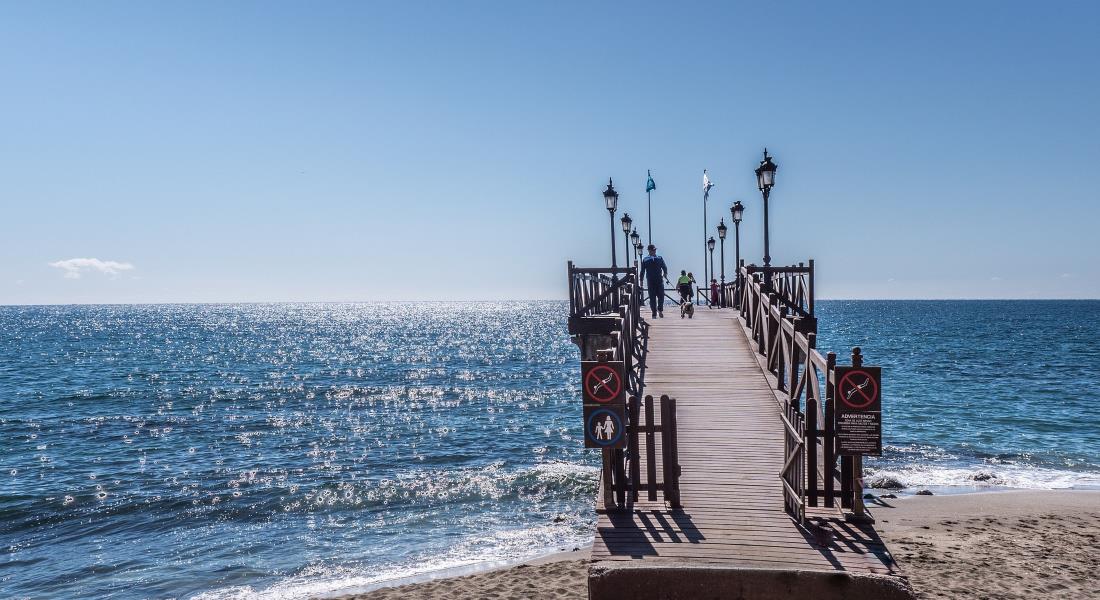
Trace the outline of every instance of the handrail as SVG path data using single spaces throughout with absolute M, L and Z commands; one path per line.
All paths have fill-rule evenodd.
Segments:
M 639 284 L 639 276 L 634 268 L 575 267 L 570 260 L 568 264 L 569 299 L 570 303 L 569 322 L 570 333 L 577 333 L 579 338 L 593 336 L 597 343 L 588 348 L 589 357 L 585 349 L 589 344 L 578 342 L 582 349 L 582 360 L 597 360 L 622 361 L 625 378 L 625 390 L 629 402 L 627 414 L 627 427 L 633 437 L 641 430 L 637 420 L 645 383 L 646 358 L 648 353 L 649 325 L 641 316 L 643 289 Z M 604 449 L 605 506 L 625 506 L 628 491 L 633 502 L 637 499 L 639 487 L 638 466 L 639 460 L 637 444 L 633 441 L 627 449 Z
M 814 316 L 814 259 L 805 263 L 789 266 L 771 266 L 741 265 L 739 271 L 742 287 L 747 289 L 754 275 L 763 275 L 763 284 L 776 292 L 780 305 L 785 306 L 793 314 L 804 316 Z
M 814 261 L 788 267 L 765 267 L 742 265 L 733 284 L 727 283 L 725 293 L 738 298 L 740 315 L 749 333 L 753 349 L 764 358 L 766 369 L 775 379 L 776 390 L 782 392 L 781 411 L 784 429 L 786 459 L 780 476 L 783 481 L 787 508 L 801 522 L 805 517 L 805 505 L 817 506 L 822 499 L 826 507 L 833 507 L 838 498 L 842 508 L 853 508 L 862 513 L 862 496 L 858 493 L 863 463 L 855 457 L 837 455 L 833 427 L 834 368 L 837 363 L 835 353 L 821 354 L 816 347 L 817 330 L 813 293 Z

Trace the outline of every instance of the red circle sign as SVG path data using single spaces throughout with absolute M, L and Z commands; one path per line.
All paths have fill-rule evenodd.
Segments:
M 617 399 L 622 389 L 621 378 L 617 370 L 607 365 L 598 365 L 588 370 L 584 383 L 584 391 L 586 396 L 599 403 L 606 403 Z
M 852 409 L 863 409 L 873 404 L 878 397 L 879 391 L 877 382 L 871 374 L 861 370 L 847 372 L 837 386 L 837 392 L 844 403 Z

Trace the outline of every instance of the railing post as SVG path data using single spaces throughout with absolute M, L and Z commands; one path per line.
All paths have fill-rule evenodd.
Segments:
M 800 363 L 799 359 L 800 351 L 797 341 L 800 326 L 801 318 L 796 318 L 791 319 L 792 331 L 790 342 L 788 361 L 787 363 L 788 395 L 793 406 L 798 410 L 800 405 L 798 390 L 798 380 Z
M 819 403 L 818 398 L 819 390 L 815 367 L 812 360 L 812 356 L 816 346 L 816 333 L 809 333 L 807 337 L 807 349 L 804 371 L 806 378 L 806 396 L 805 409 L 806 427 L 804 439 L 808 442 L 806 448 L 807 478 L 808 494 L 810 506 L 818 507 L 817 456 L 817 440 L 819 436 L 818 425 L 818 417 Z
M 808 312 L 812 317 L 815 313 L 815 298 L 814 285 L 815 263 L 814 259 L 809 259 L 808 263 L 809 267 L 808 280 Z
M 567 272 L 569 291 L 569 301 L 570 303 L 569 316 L 572 317 L 576 315 L 575 284 L 573 274 L 573 263 L 571 260 L 567 262 Z
M 630 483 L 630 487 L 629 502 L 638 502 L 638 491 L 640 475 L 639 452 L 639 441 L 640 427 L 639 420 L 640 416 L 639 411 L 640 397 L 637 395 L 633 395 L 628 398 L 628 409 L 630 433 L 628 440 L 630 467 L 629 477 Z
M 678 458 L 676 428 L 676 418 L 675 399 L 662 395 L 660 399 L 661 409 L 662 450 L 664 484 L 664 497 L 669 506 L 674 509 L 681 508 L 678 481 L 680 476 Z
M 835 479 L 835 463 L 836 459 L 835 448 L 834 414 L 835 392 L 835 378 L 834 371 L 836 364 L 836 354 L 832 352 L 827 354 L 826 383 L 826 395 L 825 402 L 823 447 L 824 453 L 824 468 L 823 477 L 826 507 L 834 507 Z
M 779 316 L 775 322 L 775 333 L 776 337 L 773 344 L 769 345 L 769 351 L 773 353 L 775 362 L 775 373 L 777 381 L 777 390 L 786 391 L 789 399 L 793 389 L 787 386 L 786 380 L 789 370 L 788 365 L 787 338 L 783 328 L 784 322 L 788 320 L 788 310 L 786 306 L 779 306 Z
M 864 491 L 863 484 L 863 480 L 862 455 L 857 455 L 852 457 L 852 497 L 853 521 L 869 521 L 873 522 L 866 511 L 866 507 L 863 498 Z M 862 366 L 863 360 L 861 349 L 855 346 L 852 350 L 852 366 L 857 368 Z

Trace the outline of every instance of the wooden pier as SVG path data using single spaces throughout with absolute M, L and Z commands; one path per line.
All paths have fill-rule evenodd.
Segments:
M 836 356 L 823 357 L 815 350 L 811 266 L 769 271 L 766 282 L 752 267 L 743 268 L 744 290 L 723 290 L 724 303 L 737 308 L 698 307 L 692 319 L 681 319 L 676 305 L 666 307 L 664 319 L 640 319 L 640 298 L 630 276 L 605 278 L 603 286 L 590 270 L 583 276 L 597 284 L 570 297 L 574 316 L 583 306 L 620 304 L 621 327 L 585 350 L 587 361 L 597 357 L 593 347 L 605 346 L 609 357 L 629 356 L 634 364 L 627 412 L 633 437 L 625 449 L 603 449 L 605 472 L 597 505 L 598 516 L 589 579 L 590 599 L 691 598 L 739 598 L 888 599 L 913 598 L 909 587 L 862 505 L 858 457 L 838 457 L 830 419 Z M 642 395 L 674 397 L 675 435 L 655 441 L 654 430 L 667 434 L 660 415 L 646 415 Z M 669 471 L 663 463 L 670 455 L 651 446 L 673 444 L 678 478 L 655 482 L 643 475 Z M 582 328 L 580 316 L 570 326 L 575 334 Z M 657 427 L 646 429 L 650 418 Z

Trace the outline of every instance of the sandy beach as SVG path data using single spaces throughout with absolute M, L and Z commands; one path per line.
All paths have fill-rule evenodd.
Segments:
M 1100 597 L 1100 491 L 1012 491 L 943 496 L 921 496 L 883 500 L 872 508 L 884 538 L 921 598 L 979 598 L 983 599 L 1088 598 Z M 518 566 L 476 574 L 376 590 L 343 598 L 349 600 L 485 598 L 580 599 L 587 598 L 585 552 L 558 554 Z

